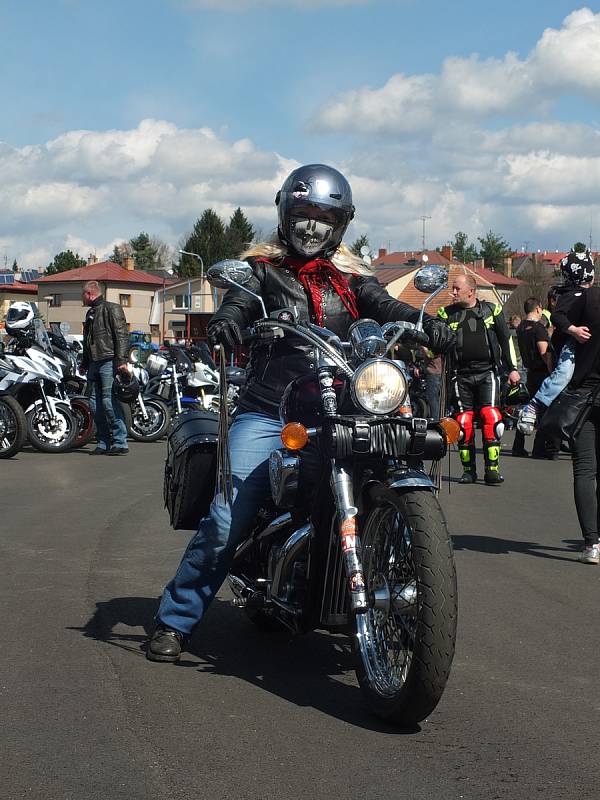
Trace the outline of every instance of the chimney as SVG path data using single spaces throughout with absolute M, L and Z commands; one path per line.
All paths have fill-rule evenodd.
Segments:
M 386 256 L 387 254 L 387 249 L 385 248 L 379 248 L 378 253 L 378 258 L 380 259 Z
M 130 271 L 135 269 L 135 261 L 133 256 L 126 256 L 123 258 L 123 262 L 122 264 L 123 268 Z
M 513 274 L 512 270 L 513 262 L 512 257 L 507 257 L 503 259 L 504 267 L 504 273 L 506 277 L 512 278 Z
M 96 255 L 94 254 L 89 254 L 88 261 L 87 259 L 87 264 L 89 265 L 97 263 L 98 260 Z
M 452 261 L 453 254 L 452 247 L 451 245 L 443 245 L 440 251 L 442 256 L 447 259 L 447 260 Z

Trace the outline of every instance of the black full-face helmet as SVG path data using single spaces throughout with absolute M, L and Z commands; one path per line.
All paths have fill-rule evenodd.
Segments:
M 276 197 L 275 202 L 278 208 L 278 233 L 281 241 L 302 257 L 314 258 L 331 256 L 339 246 L 347 227 L 354 215 L 351 187 L 343 175 L 332 167 L 320 164 L 301 166 L 293 171 L 286 179 Z
M 129 372 L 119 371 L 115 376 L 113 382 L 113 390 L 119 400 L 124 403 L 129 404 L 133 403 L 140 394 L 140 386 L 136 377 Z

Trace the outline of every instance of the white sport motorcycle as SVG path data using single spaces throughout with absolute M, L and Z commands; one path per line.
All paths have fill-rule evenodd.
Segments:
M 78 432 L 78 425 L 63 385 L 63 373 L 60 360 L 38 343 L 38 338 L 45 335 L 45 330 L 37 328 L 35 341 L 28 336 L 19 337 L 12 344 L 12 352 L 5 352 L 4 359 L 11 368 L 4 369 L 0 381 L 0 390 L 13 397 L 19 404 L 25 414 L 29 441 L 38 450 L 51 453 L 64 452 L 72 446 Z

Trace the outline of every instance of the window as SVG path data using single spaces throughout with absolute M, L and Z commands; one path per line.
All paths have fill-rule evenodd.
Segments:
M 51 307 L 60 307 L 62 304 L 62 295 L 60 294 L 55 294 L 50 297 L 52 298 L 51 299 L 49 305 Z
M 126 307 L 130 307 L 131 305 L 131 295 L 129 294 L 120 294 L 119 297 L 119 301 L 121 306 Z
M 189 295 L 174 295 L 174 304 L 173 309 L 189 309 Z

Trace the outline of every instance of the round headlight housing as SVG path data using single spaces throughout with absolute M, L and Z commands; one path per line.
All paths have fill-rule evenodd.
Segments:
M 352 380 L 352 394 L 354 402 L 363 410 L 369 414 L 382 415 L 391 414 L 401 406 L 407 394 L 408 386 L 406 378 L 401 368 L 391 361 L 382 359 L 375 359 L 363 363 L 356 371 Z

